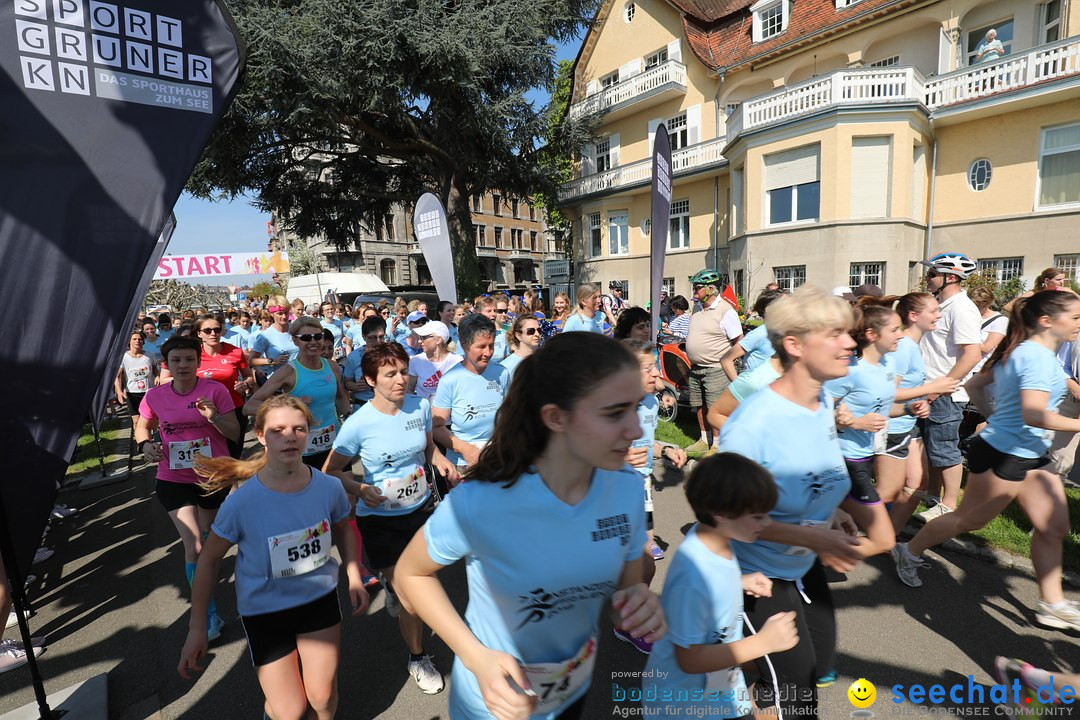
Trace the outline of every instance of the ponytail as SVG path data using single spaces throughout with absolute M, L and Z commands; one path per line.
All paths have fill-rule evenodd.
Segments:
M 856 344 L 856 352 L 860 357 L 863 351 L 870 343 L 866 333 L 871 330 L 879 333 L 897 311 L 893 310 L 893 305 L 900 298 L 896 296 L 888 296 L 879 298 L 872 296 L 861 296 L 854 307 L 855 322 L 852 334 Z
M 199 482 L 198 486 L 207 494 L 233 488 L 260 472 L 266 465 L 266 453 L 264 448 L 250 459 L 245 460 L 222 457 L 207 458 L 197 454 L 194 459 L 194 469 L 197 475 L 205 479 Z M 302 401 L 292 395 L 277 395 L 262 404 L 257 412 L 254 427 L 257 433 L 264 432 L 267 416 L 274 410 L 284 408 L 295 410 L 302 413 L 309 427 L 313 420 L 310 410 Z
M 934 299 L 932 294 L 925 292 L 911 292 L 899 298 L 896 307 L 896 312 L 900 315 L 902 325 L 905 329 L 911 326 L 909 314 L 921 312 L 926 305 Z
M 481 451 L 477 462 L 465 472 L 465 479 L 505 483 L 503 487 L 511 487 L 523 473 L 527 472 L 547 447 L 551 433 L 541 417 L 541 407 L 552 403 L 564 411 L 572 412 L 578 402 L 605 380 L 621 370 L 639 371 L 639 360 L 630 350 L 618 342 L 599 334 L 574 332 L 557 335 L 549 340 L 535 353 L 524 359 L 517 367 L 505 398 L 496 414 L 492 438 Z
M 1046 316 L 1055 318 L 1069 310 L 1073 303 L 1080 302 L 1072 293 L 1049 290 L 1041 290 L 1026 298 L 1020 297 L 1014 302 L 1009 317 L 1008 333 L 987 360 L 981 372 L 988 372 L 995 366 L 1006 361 L 1013 350 L 1023 342 L 1039 331 L 1039 318 Z

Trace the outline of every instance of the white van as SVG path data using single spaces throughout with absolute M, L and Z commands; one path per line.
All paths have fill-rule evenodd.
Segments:
M 377 275 L 365 273 L 349 273 L 327 272 L 293 277 L 289 280 L 286 292 L 286 296 L 289 301 L 299 298 L 307 305 L 321 303 L 328 292 L 335 292 L 343 302 L 348 302 L 345 296 L 355 296 L 359 294 L 383 294 L 393 296 L 386 284 Z

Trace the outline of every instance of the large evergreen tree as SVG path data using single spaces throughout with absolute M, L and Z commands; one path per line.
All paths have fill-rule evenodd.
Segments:
M 237 0 L 229 5 L 250 52 L 245 84 L 191 179 L 190 190 L 201 197 L 253 192 L 261 209 L 277 211 L 287 227 L 302 236 L 322 236 L 343 250 L 355 242 L 359 226 L 374 227 L 395 203 L 411 204 L 425 190 L 439 195 L 448 209 L 459 289 L 471 292 L 479 283 L 468 197 L 494 188 L 519 197 L 548 192 L 561 179 L 556 164 L 541 161 L 539 146 L 568 154 L 583 144 L 587 128 L 564 122 L 553 135 L 545 109 L 527 101 L 524 94 L 533 88 L 553 89 L 556 72 L 554 43 L 570 40 L 588 23 L 600 2 L 593 0 Z

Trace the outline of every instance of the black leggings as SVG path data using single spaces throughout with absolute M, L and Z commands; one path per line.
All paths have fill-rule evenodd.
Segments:
M 772 597 L 755 598 L 744 594 L 744 605 L 748 636 L 760 630 L 770 616 L 782 612 L 795 611 L 799 642 L 792 650 L 767 656 L 775 673 L 781 710 L 785 717 L 805 716 L 817 707 L 816 679 L 833 669 L 836 647 L 836 628 L 834 607 L 823 567 L 818 560 L 802 579 L 802 589 L 809 601 L 803 598 L 795 581 L 773 579 Z M 755 703 L 762 708 L 775 706 L 773 676 L 764 657 L 756 661 L 762 679 L 754 688 Z
M 240 438 L 237 442 L 226 437 L 226 442 L 229 452 L 230 457 L 236 459 L 240 459 L 243 453 L 245 437 L 248 423 L 248 417 L 242 414 L 242 406 L 235 409 L 235 415 L 240 426 Z

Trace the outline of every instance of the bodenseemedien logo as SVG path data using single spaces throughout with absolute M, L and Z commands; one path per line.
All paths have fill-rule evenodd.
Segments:
M 8 0 L 13 2 L 20 64 L 26 89 L 74 94 L 204 113 L 213 113 L 213 70 L 210 56 L 184 51 L 185 28 L 180 20 L 160 14 L 95 0 Z

